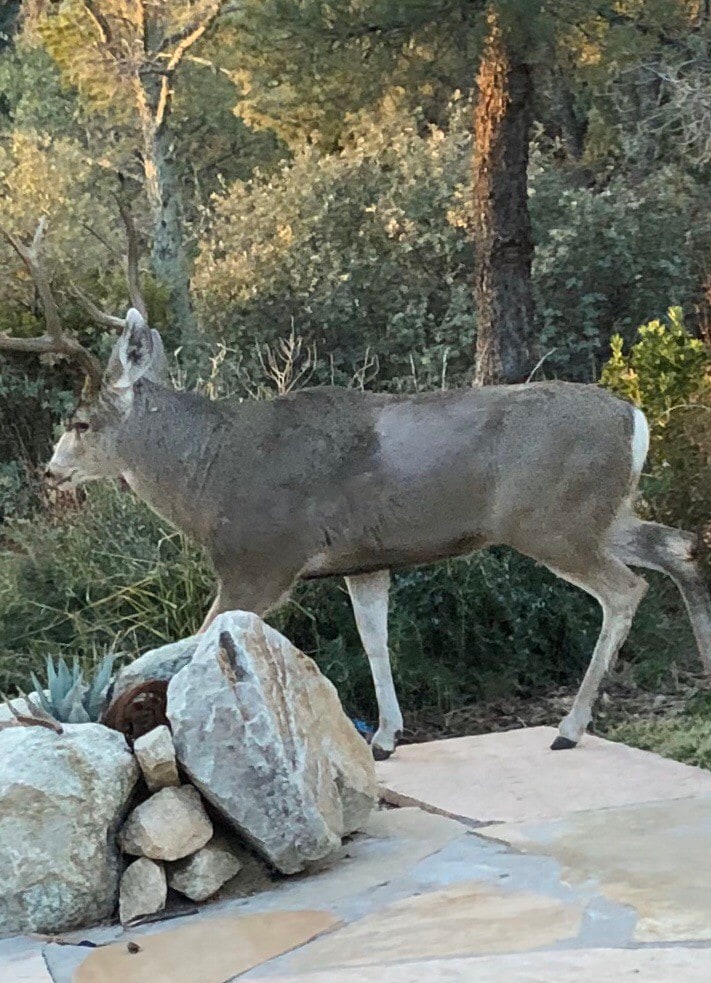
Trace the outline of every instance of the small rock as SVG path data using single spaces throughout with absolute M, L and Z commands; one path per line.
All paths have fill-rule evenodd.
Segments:
M 128 818 L 119 835 L 119 843 L 124 852 L 157 860 L 179 860 L 202 848 L 212 838 L 213 828 L 197 790 L 188 784 L 178 788 L 163 788 L 137 807 Z
M 180 781 L 172 738 L 167 726 L 159 726 L 135 741 L 133 749 L 147 784 L 150 791 L 155 791 L 165 787 L 180 786 Z
M 148 859 L 141 857 L 126 868 L 121 879 L 119 909 L 120 921 L 124 924 L 140 916 L 152 914 L 162 910 L 165 906 L 167 895 L 166 875 L 163 866 Z
M 237 858 L 226 841 L 219 838 L 215 838 L 204 847 L 186 859 L 179 861 L 168 870 L 168 882 L 171 887 L 196 902 L 203 901 L 215 894 L 221 887 L 241 870 L 243 864 Z

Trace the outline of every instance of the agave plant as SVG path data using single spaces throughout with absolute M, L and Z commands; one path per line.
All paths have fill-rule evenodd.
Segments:
M 85 681 L 83 672 L 77 660 L 73 660 L 71 670 L 63 658 L 53 659 L 47 656 L 47 678 L 44 686 L 33 673 L 32 682 L 35 689 L 36 697 L 44 711 L 56 720 L 65 723 L 77 723 L 96 722 L 101 712 L 104 696 L 109 685 L 115 656 L 108 653 L 102 660 L 90 681 Z

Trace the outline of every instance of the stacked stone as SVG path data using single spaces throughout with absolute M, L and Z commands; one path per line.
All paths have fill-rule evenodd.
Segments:
M 166 905 L 168 886 L 196 902 L 209 899 L 227 882 L 238 874 L 243 865 L 236 852 L 226 840 L 215 833 L 199 792 L 190 784 L 181 784 L 173 742 L 168 726 L 160 726 L 138 739 L 134 746 L 134 752 L 151 795 L 131 812 L 118 837 L 120 847 L 125 854 L 138 857 L 125 869 L 120 886 L 119 915 L 123 923 L 161 911 Z

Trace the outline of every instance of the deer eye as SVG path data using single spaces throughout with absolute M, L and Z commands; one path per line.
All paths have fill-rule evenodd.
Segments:
M 82 421 L 78 421 L 72 424 L 72 428 L 75 432 L 81 434 L 87 432 L 90 428 L 89 424 Z

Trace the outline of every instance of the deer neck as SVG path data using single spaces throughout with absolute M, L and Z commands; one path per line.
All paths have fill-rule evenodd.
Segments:
M 136 388 L 132 410 L 122 426 L 116 443 L 122 476 L 137 496 L 147 503 L 156 513 L 187 535 L 207 545 L 217 516 L 218 504 L 211 478 L 213 462 L 223 444 L 222 437 L 229 424 L 222 410 L 205 398 L 192 394 L 172 391 L 150 382 L 143 382 Z

